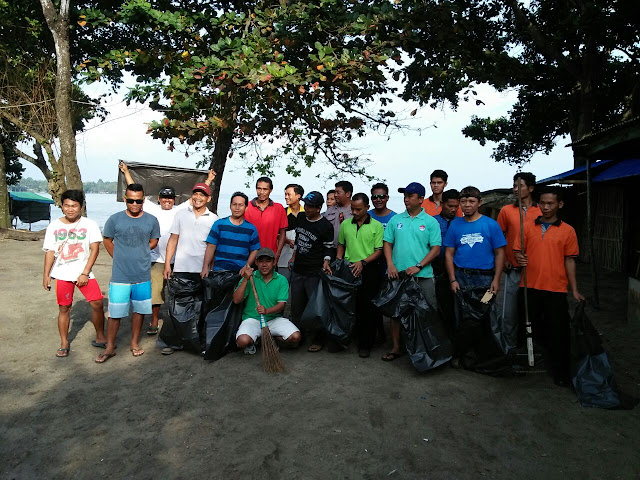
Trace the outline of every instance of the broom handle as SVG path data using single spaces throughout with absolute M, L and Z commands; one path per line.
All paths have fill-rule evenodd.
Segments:
M 535 365 L 535 361 L 533 348 L 532 331 L 531 323 L 529 318 L 528 303 L 527 271 L 526 266 L 522 267 L 522 272 L 524 287 L 525 326 L 526 330 L 527 353 L 529 366 L 532 367 Z M 521 184 L 521 178 L 517 177 L 518 185 L 518 201 L 520 225 L 520 231 L 521 251 L 525 254 L 524 239 L 524 219 L 522 203 L 520 192 Z
M 257 305 L 260 305 L 260 303 L 255 284 L 253 276 L 250 277 L 250 281 L 252 288 L 253 294 Z M 261 328 L 267 327 L 267 323 L 264 314 L 260 314 L 260 324 Z

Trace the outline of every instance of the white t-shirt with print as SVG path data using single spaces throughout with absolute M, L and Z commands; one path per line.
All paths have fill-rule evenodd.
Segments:
M 43 247 L 43 251 L 53 251 L 56 257 L 50 276 L 56 279 L 75 282 L 83 272 L 90 256 L 90 243 L 100 242 L 104 239 L 96 222 L 85 217 L 81 217 L 80 220 L 71 224 L 65 223 L 60 219 L 53 220 L 46 230 Z M 91 271 L 88 278 L 96 278 Z

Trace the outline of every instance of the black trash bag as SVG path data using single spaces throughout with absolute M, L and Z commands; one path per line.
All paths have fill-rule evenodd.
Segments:
M 384 315 L 400 319 L 403 326 L 406 350 L 413 365 L 420 373 L 437 367 L 451 360 L 453 349 L 439 315 L 425 298 L 421 287 L 411 276 L 401 273 L 398 279 L 388 280 L 384 283 L 378 295 L 373 300 L 374 305 L 378 306 Z
M 508 375 L 513 374 L 513 356 L 504 354 L 499 339 L 495 334 L 491 320 L 491 312 L 495 307 L 495 296 L 486 304 L 480 301 L 487 291 L 487 287 L 463 287 L 455 295 L 454 311 L 456 319 L 456 330 L 454 336 L 454 346 L 459 357 L 461 365 L 465 368 L 476 372 L 494 376 Z
M 301 325 L 305 328 L 313 329 L 319 327 L 328 333 L 331 338 L 341 345 L 349 344 L 351 333 L 355 324 L 355 303 L 356 291 L 363 279 L 354 277 L 349 267 L 349 263 L 344 260 L 335 260 L 331 265 L 333 275 L 320 274 L 321 280 L 316 291 L 311 296 L 304 311 L 301 316 Z
M 242 319 L 243 304 L 235 304 L 232 299 L 234 291 L 230 291 L 218 306 L 207 314 L 205 318 L 205 335 L 206 349 L 204 357 L 207 360 L 215 361 L 221 358 L 228 353 L 237 350 L 235 338 Z
M 165 321 L 159 334 L 159 343 L 177 349 L 183 349 L 202 354 L 203 346 L 199 332 L 198 327 L 203 297 L 202 284 L 200 280 L 171 277 L 167 283 L 167 298 L 169 318 Z
M 203 290 L 203 301 L 200 318 L 199 329 L 200 334 L 204 337 L 205 325 L 205 319 L 208 313 L 218 308 L 223 302 L 230 291 L 232 293 L 240 280 L 241 275 L 236 272 L 225 270 L 219 271 L 210 271 L 208 277 L 202 278 Z
M 571 368 L 573 385 L 580 404 L 585 407 L 593 407 L 609 409 L 621 408 L 621 399 L 616 387 L 612 367 L 607 354 L 604 350 L 600 336 L 584 312 L 585 302 L 580 302 L 571 321 Z

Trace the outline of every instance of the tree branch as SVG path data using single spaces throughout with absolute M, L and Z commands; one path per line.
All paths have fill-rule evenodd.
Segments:
M 16 147 L 15 151 L 18 156 L 23 159 L 36 166 L 40 170 L 41 170 L 47 180 L 49 180 L 53 177 L 51 171 L 43 160 L 29 155 L 17 148 Z
M 22 131 L 26 133 L 37 141 L 42 144 L 48 144 L 50 143 L 47 139 L 37 132 L 29 128 L 29 126 L 24 122 L 10 113 L 3 109 L 0 109 L 0 117 L 4 118 L 13 124 L 17 127 Z

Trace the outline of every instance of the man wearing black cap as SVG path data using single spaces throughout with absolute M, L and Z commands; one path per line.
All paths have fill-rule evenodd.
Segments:
M 163 275 L 165 264 L 165 255 L 170 234 L 170 229 L 177 211 L 187 208 L 191 205 L 191 201 L 175 206 L 176 193 L 174 187 L 166 186 L 161 188 L 158 194 L 158 204 L 151 202 L 148 198 L 143 207 L 144 211 L 156 217 L 160 226 L 160 238 L 157 246 L 151 253 L 152 264 L 151 268 L 152 310 L 152 320 L 147 330 L 147 335 L 154 335 L 158 333 L 159 311 L 163 301 L 162 293 L 165 282 Z M 127 185 L 135 183 L 125 162 L 121 161 L 118 168 L 123 172 Z M 215 178 L 216 174 L 215 170 L 210 170 L 204 183 L 209 186 Z M 172 257 L 168 263 L 173 263 Z
M 329 263 L 331 259 L 334 233 L 332 224 L 320 214 L 324 201 L 322 194 L 316 191 L 311 191 L 302 200 L 305 204 L 304 210 L 298 214 L 296 221 L 296 238 L 294 246 L 294 252 L 290 262 L 291 273 L 291 316 L 295 325 L 300 326 L 300 318 L 313 292 L 317 289 L 320 279 L 319 275 L 321 271 L 330 272 Z M 317 352 L 321 350 L 326 342 L 322 331 L 316 332 L 308 351 Z

